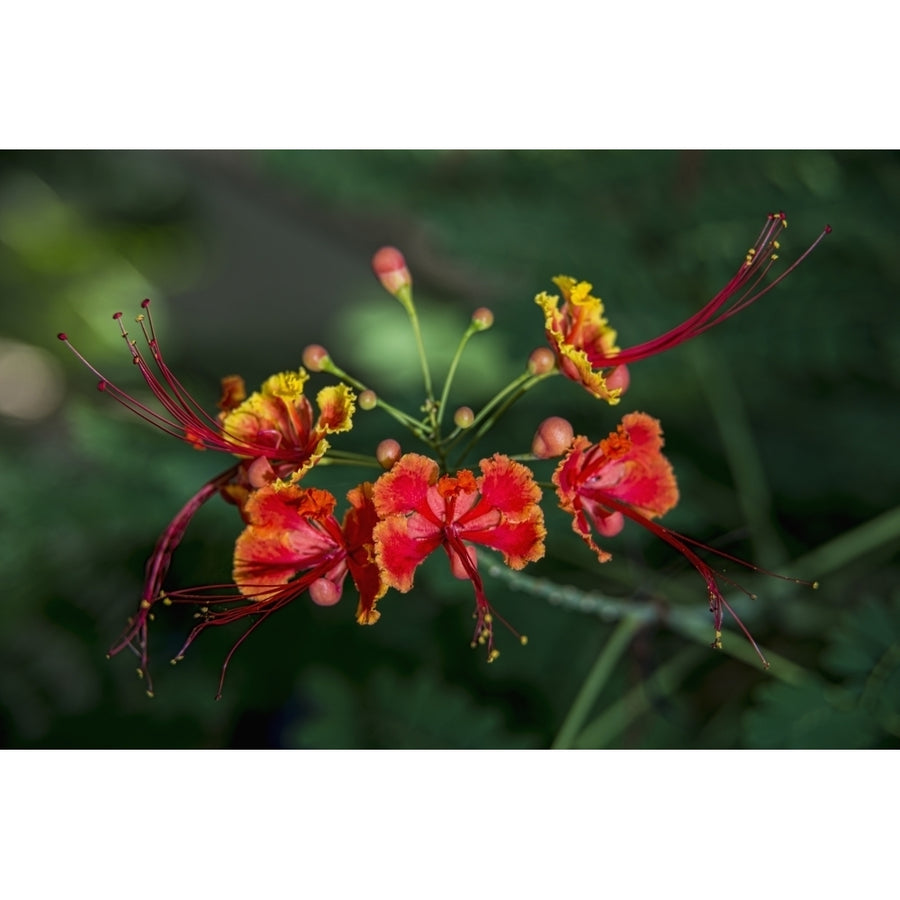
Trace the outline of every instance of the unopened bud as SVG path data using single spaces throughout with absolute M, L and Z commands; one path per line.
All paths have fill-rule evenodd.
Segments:
M 378 444 L 375 454 L 377 460 L 384 470 L 390 470 L 398 460 L 402 454 L 400 443 L 393 439 L 385 439 Z
M 364 390 L 359 394 L 358 401 L 359 406 L 362 410 L 367 411 L 372 410 L 377 404 L 377 396 L 375 392 L 371 390 Z
M 547 347 L 539 347 L 533 351 L 529 357 L 527 367 L 529 372 L 534 375 L 546 374 L 552 371 L 556 364 L 556 360 L 552 351 Z
M 540 459 L 548 459 L 560 456 L 568 449 L 574 439 L 574 431 L 572 426 L 566 419 L 559 417 L 549 417 L 541 423 L 536 431 L 532 442 L 531 451 L 534 456 Z
M 474 421 L 474 415 L 473 411 L 470 407 L 464 406 L 457 409 L 454 415 L 454 422 L 456 426 L 462 429 L 470 428 Z
M 383 247 L 373 255 L 372 264 L 374 272 L 388 292 L 396 297 L 402 289 L 410 290 L 412 284 L 412 279 L 403 254 L 394 247 Z
M 315 604 L 321 606 L 332 606 L 339 602 L 341 598 L 342 591 L 335 583 L 323 577 L 312 582 L 309 588 L 309 593 L 310 597 Z
M 268 458 L 264 457 L 258 457 L 251 462 L 247 467 L 246 471 L 247 479 L 253 489 L 258 489 L 275 480 L 277 476 Z
M 309 371 L 316 372 L 322 372 L 330 357 L 328 352 L 323 346 L 316 344 L 306 346 L 301 357 L 304 365 Z
M 480 307 L 473 312 L 471 320 L 473 324 L 480 332 L 488 329 L 493 325 L 494 319 L 493 311 L 486 307 Z
M 630 383 L 630 374 L 627 365 L 620 365 L 613 368 L 605 377 L 605 382 L 608 389 L 613 390 L 620 390 L 623 395 L 628 388 Z

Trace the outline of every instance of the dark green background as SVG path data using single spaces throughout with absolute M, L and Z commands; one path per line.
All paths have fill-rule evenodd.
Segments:
M 620 747 L 894 747 L 900 743 L 899 468 L 898 464 L 900 157 L 882 152 L 424 152 L 6 153 L 0 156 L 0 390 L 7 397 L 0 420 L 0 742 L 9 747 L 545 747 L 551 744 L 616 624 L 578 607 L 585 591 L 656 605 L 659 620 L 630 639 L 585 714 L 578 745 Z M 728 569 L 760 599 L 739 604 L 758 640 L 781 661 L 764 673 L 729 622 L 724 654 L 712 651 L 702 580 L 673 551 L 631 526 L 608 545 L 616 557 L 601 569 L 547 496 L 548 556 L 525 572 L 577 590 L 544 597 L 486 577 L 489 596 L 501 614 L 531 639 L 525 649 L 501 629 L 497 664 L 470 648 L 472 588 L 448 579 L 444 558 L 428 561 L 411 594 L 385 596 L 381 623 L 370 629 L 354 625 L 352 591 L 337 608 L 319 610 L 302 598 L 260 628 L 233 659 L 222 700 L 214 702 L 219 665 L 241 629 L 207 631 L 176 669 L 167 665 L 191 623 L 174 612 L 159 617 L 151 636 L 157 697 L 148 700 L 127 655 L 104 659 L 139 596 L 144 561 L 169 517 L 202 482 L 228 465 L 224 457 L 195 451 L 124 414 L 54 337 L 62 329 L 110 379 L 137 392 L 141 385 L 110 316 L 152 295 L 168 363 L 211 410 L 221 375 L 239 371 L 252 387 L 273 371 L 297 366 L 306 343 L 324 342 L 338 362 L 408 409 L 422 400 L 403 311 L 370 276 L 369 257 L 384 242 L 403 248 L 413 273 L 427 341 L 439 373 L 475 306 L 492 306 L 496 327 L 472 341 L 452 399 L 476 407 L 517 372 L 542 337 L 541 316 L 531 298 L 561 272 L 592 281 L 625 347 L 656 335 L 691 314 L 729 278 L 771 209 L 788 212 L 782 262 L 790 262 L 830 223 L 835 231 L 785 283 L 749 310 L 690 344 L 632 367 L 632 389 L 614 411 L 561 378 L 539 387 L 483 443 L 481 451 L 523 452 L 542 417 L 561 414 L 598 440 L 630 409 L 660 417 L 683 496 L 667 525 L 769 568 L 822 582 L 819 592 Z M 227 579 L 232 542 L 240 527 L 233 509 L 213 501 L 193 523 L 168 579 L 172 588 Z M 367 452 L 386 435 L 418 449 L 379 414 L 369 414 L 340 445 Z M 317 483 L 344 490 L 364 472 L 315 472 Z M 665 623 L 667 608 L 703 623 L 693 638 Z

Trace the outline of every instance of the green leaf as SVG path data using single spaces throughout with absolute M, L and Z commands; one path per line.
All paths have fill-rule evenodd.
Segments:
M 867 712 L 859 708 L 841 709 L 835 701 L 840 696 L 832 693 L 823 681 L 798 685 L 772 683 L 762 686 L 756 693 L 757 705 L 744 716 L 744 740 L 749 747 L 761 749 L 858 749 L 872 746 L 877 742 L 880 730 L 877 724 Z

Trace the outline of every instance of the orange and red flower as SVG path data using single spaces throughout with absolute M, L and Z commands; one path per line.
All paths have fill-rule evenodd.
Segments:
M 201 603 L 200 621 L 192 630 L 176 659 L 180 659 L 193 640 L 209 626 L 228 624 L 249 616 L 259 616 L 228 653 L 222 669 L 222 681 L 233 653 L 248 635 L 272 614 L 306 592 L 317 605 L 330 606 L 340 601 L 348 572 L 359 594 L 357 620 L 363 624 L 373 624 L 381 614 L 374 607 L 387 588 L 374 558 L 373 531 L 377 518 L 372 501 L 372 484 L 364 483 L 348 492 L 349 507 L 341 524 L 334 515 L 336 499 L 329 491 L 279 482 L 256 489 L 248 498 L 243 511 L 248 524 L 236 541 L 233 567 L 234 589 L 221 593 L 218 586 L 206 589 L 177 590 L 165 594 L 165 603 Z
M 454 576 L 471 580 L 475 591 L 477 623 L 474 642 L 487 644 L 490 661 L 496 657 L 492 635 L 492 614 L 478 569 L 474 544 L 498 550 L 510 568 L 519 569 L 543 556 L 546 531 L 539 503 L 541 491 L 528 468 L 498 453 L 480 462 L 480 477 L 465 468 L 454 475 L 441 475 L 437 461 L 412 453 L 402 456 L 392 469 L 375 482 L 372 499 L 380 520 L 374 530 L 376 559 L 387 584 L 404 593 L 411 589 L 416 568 L 440 546 L 448 555 Z
M 553 278 L 562 295 L 562 307 L 559 296 L 541 292 L 534 300 L 544 311 L 546 336 L 562 373 L 580 384 L 593 395 L 612 404 L 617 403 L 628 379 L 627 365 L 673 348 L 731 317 L 769 292 L 800 264 L 831 229 L 827 226 L 812 245 L 786 270 L 765 286 L 760 285 L 777 257 L 779 246 L 776 236 L 788 224 L 783 213 L 770 214 L 757 240 L 727 284 L 696 313 L 671 330 L 655 338 L 629 348 L 621 349 L 616 345 L 616 332 L 608 325 L 602 301 L 591 294 L 592 284 L 563 275 Z
M 677 504 L 679 495 L 672 467 L 661 451 L 663 440 L 659 422 L 644 413 L 632 413 L 625 416 L 616 431 L 595 445 L 582 435 L 576 438 L 555 471 L 553 476 L 562 509 L 573 515 L 573 528 L 596 553 L 600 562 L 609 561 L 611 554 L 597 546 L 593 539 L 591 525 L 601 536 L 610 537 L 619 533 L 624 526 L 624 515 L 611 501 L 628 504 L 629 509 L 649 519 L 662 516 Z
M 663 443 L 659 422 L 644 413 L 633 413 L 625 416 L 616 431 L 597 444 L 591 444 L 585 437 L 577 437 L 553 475 L 561 508 L 573 515 L 573 529 L 594 550 L 600 562 L 607 562 L 612 555 L 595 544 L 591 528 L 604 537 L 616 536 L 624 526 L 625 518 L 634 521 L 680 552 L 702 576 L 706 585 L 710 611 L 714 618 L 715 637 L 714 646 L 720 647 L 723 609 L 729 612 L 755 649 L 764 664 L 769 665 L 754 639 L 724 597 L 718 583 L 719 576 L 689 545 L 697 546 L 744 566 L 762 572 L 766 571 L 737 558 L 705 546 L 651 520 L 663 515 L 677 504 L 679 495 L 672 467 L 661 451 Z
M 219 450 L 237 456 L 239 461 L 206 483 L 183 506 L 162 533 L 147 564 L 139 608 L 119 642 L 110 651 L 111 656 L 130 646 L 141 658 L 141 673 L 147 672 L 147 627 L 151 611 L 162 595 L 162 584 L 173 554 L 191 520 L 201 506 L 218 493 L 243 509 L 252 491 L 281 477 L 297 480 L 324 455 L 329 446 L 325 436 L 350 429 L 356 401 L 352 390 L 344 384 L 324 388 L 317 394 L 318 417 L 303 390 L 309 375 L 302 369 L 270 376 L 258 391 L 247 397 L 243 379 L 233 375 L 223 379 L 218 415 L 208 414 L 174 375 L 163 358 L 151 316 L 149 299 L 141 303 L 145 312 L 136 318 L 151 355 L 152 365 L 123 326 L 121 312 L 114 315 L 134 361 L 163 411 L 152 409 L 109 381 L 72 346 L 64 332 L 57 335 L 99 379 L 98 387 L 145 421 L 199 449 Z

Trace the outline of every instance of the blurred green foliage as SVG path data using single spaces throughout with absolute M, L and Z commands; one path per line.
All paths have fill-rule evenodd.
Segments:
M 0 547 L 0 741 L 13 747 L 550 747 L 581 698 L 574 747 L 895 747 L 900 745 L 900 618 L 898 568 L 900 329 L 896 310 L 900 275 L 900 157 L 894 153 L 842 152 L 416 152 L 92 153 L 0 154 L 0 473 L 2 532 Z M 766 673 L 730 624 L 724 653 L 713 653 L 702 582 L 671 549 L 630 528 L 609 544 L 615 559 L 600 568 L 547 496 L 548 556 L 516 583 L 488 576 L 486 586 L 497 611 L 531 639 L 524 649 L 501 629 L 497 664 L 470 650 L 471 587 L 447 577 L 445 559 L 432 559 L 417 575 L 415 592 L 384 597 L 382 621 L 370 629 L 354 625 L 352 597 L 330 610 L 297 601 L 256 632 L 231 661 L 222 701 L 213 701 L 221 661 L 241 631 L 209 629 L 175 670 L 168 663 L 191 623 L 173 609 L 158 617 L 151 632 L 156 698 L 146 698 L 125 655 L 104 659 L 137 602 L 144 564 L 159 533 L 184 500 L 229 461 L 188 448 L 124 414 L 54 338 L 61 329 L 115 383 L 144 395 L 110 315 L 152 295 L 168 361 L 196 396 L 213 410 L 220 375 L 241 371 L 252 385 L 273 371 L 297 365 L 304 344 L 321 341 L 343 366 L 407 409 L 421 404 L 417 365 L 402 311 L 365 272 L 370 253 L 385 242 L 403 248 L 413 272 L 425 336 L 439 374 L 475 306 L 491 305 L 497 324 L 468 348 L 450 402 L 476 407 L 517 371 L 544 336 L 533 296 L 561 272 L 591 280 L 625 346 L 653 336 L 684 319 L 727 281 L 770 209 L 789 213 L 781 256 L 788 263 L 830 222 L 835 232 L 772 295 L 692 344 L 633 367 L 631 390 L 615 410 L 598 403 L 570 382 L 536 388 L 477 449 L 523 453 L 540 419 L 561 414 L 596 441 L 628 410 L 642 409 L 661 419 L 683 499 L 665 521 L 673 528 L 779 572 L 823 581 L 817 592 L 756 575 L 728 572 L 760 596 L 739 609 L 775 663 Z M 213 502 L 196 517 L 167 580 L 182 587 L 229 579 L 231 544 L 242 525 L 231 507 Z M 378 414 L 368 414 L 340 446 L 363 451 L 389 435 L 417 449 Z M 614 610 L 650 610 L 617 649 L 609 640 L 621 615 Z M 361 477 L 355 470 L 321 470 L 315 482 L 343 492 Z M 283 269 L 270 255 L 283 239 Z

